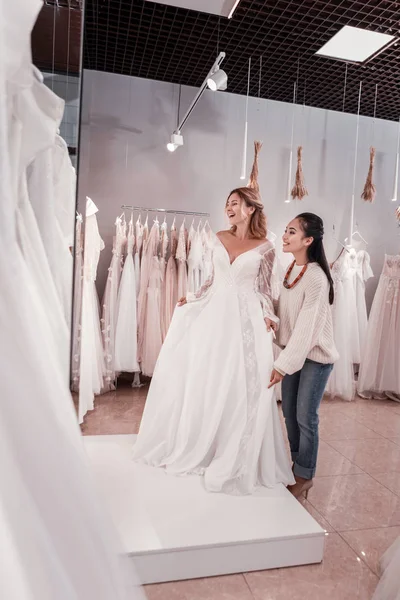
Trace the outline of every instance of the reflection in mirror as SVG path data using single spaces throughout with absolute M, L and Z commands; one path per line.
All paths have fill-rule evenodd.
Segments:
M 78 0 L 47 0 L 40 11 L 32 32 L 32 59 L 34 66 L 34 82 L 32 88 L 32 110 L 36 111 L 37 127 L 37 153 L 27 169 L 27 192 L 24 219 L 31 218 L 29 223 L 26 219 L 24 223 L 31 247 L 41 251 L 41 262 L 34 261 L 30 254 L 31 267 L 41 288 L 44 306 L 51 319 L 57 350 L 65 377 L 70 377 L 71 363 L 72 298 L 76 201 L 76 178 L 80 97 L 82 30 L 82 2 Z

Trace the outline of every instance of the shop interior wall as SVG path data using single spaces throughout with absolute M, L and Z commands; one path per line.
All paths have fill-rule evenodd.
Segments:
M 214 232 L 225 227 L 224 204 L 230 190 L 242 184 L 240 177 L 244 133 L 245 97 L 223 92 L 206 91 L 183 130 L 185 144 L 174 153 L 167 152 L 166 144 L 177 123 L 179 85 L 94 71 L 85 71 L 83 83 L 80 182 L 80 207 L 85 194 L 90 196 L 99 208 L 98 218 L 99 228 L 106 245 L 101 257 L 98 274 L 98 292 L 102 296 L 111 255 L 115 219 L 122 204 L 208 212 Z M 303 165 L 309 196 L 301 202 L 285 203 L 288 175 L 293 106 L 285 103 L 249 98 L 247 175 L 251 169 L 254 139 L 264 141 L 259 163 L 259 181 L 271 231 L 280 236 L 289 220 L 301 211 L 314 211 L 324 219 L 328 260 L 333 261 L 341 249 L 335 238 L 342 241 L 349 234 L 355 139 L 357 116 L 299 105 L 295 107 L 294 146 L 303 145 Z M 397 139 L 397 123 L 361 117 L 356 185 L 355 223 L 367 241 L 375 277 L 367 286 L 367 303 L 371 303 L 382 267 L 385 253 L 400 253 L 400 237 L 394 213 L 396 206 L 392 201 Z M 372 143 L 376 148 L 375 182 L 378 196 L 373 204 L 365 203 L 360 197 L 369 166 L 369 148 Z M 196 92 L 195 88 L 181 87 L 181 116 L 189 105 Z M 295 156 L 294 152 L 293 177 L 295 172 Z

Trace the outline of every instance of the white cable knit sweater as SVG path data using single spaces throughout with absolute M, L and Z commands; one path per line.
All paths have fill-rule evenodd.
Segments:
M 282 288 L 278 306 L 278 315 L 280 319 L 280 325 L 277 334 L 277 343 L 283 349 L 275 363 L 275 369 L 282 374 L 290 375 L 300 370 L 303 366 L 306 358 L 324 364 L 334 363 L 339 357 L 334 343 L 331 308 L 329 304 L 329 284 L 325 274 L 317 263 L 310 263 L 302 279 L 291 289 Z

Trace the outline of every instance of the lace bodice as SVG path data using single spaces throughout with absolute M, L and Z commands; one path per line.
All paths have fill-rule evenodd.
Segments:
M 134 225 L 132 219 L 129 224 L 127 240 L 127 254 L 133 254 L 133 252 L 135 244 Z
M 272 291 L 272 275 L 275 258 L 275 250 L 273 244 L 269 241 L 253 249 L 240 254 L 231 264 L 228 252 L 220 240 L 215 236 L 212 247 L 213 257 L 213 273 L 196 294 L 188 294 L 188 303 L 200 300 L 210 293 L 222 288 L 232 294 L 250 296 L 257 296 L 261 304 L 264 316 L 277 322 L 278 320 L 274 313 Z
M 387 276 L 394 279 L 400 279 L 400 255 L 385 255 L 385 260 L 382 273 Z

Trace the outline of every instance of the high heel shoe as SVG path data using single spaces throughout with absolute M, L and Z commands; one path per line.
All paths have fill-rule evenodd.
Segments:
M 294 485 L 288 486 L 288 490 L 293 494 L 295 498 L 300 498 L 303 494 L 307 500 L 309 491 L 313 486 L 313 480 L 311 479 L 309 480 L 295 476 L 296 482 Z

